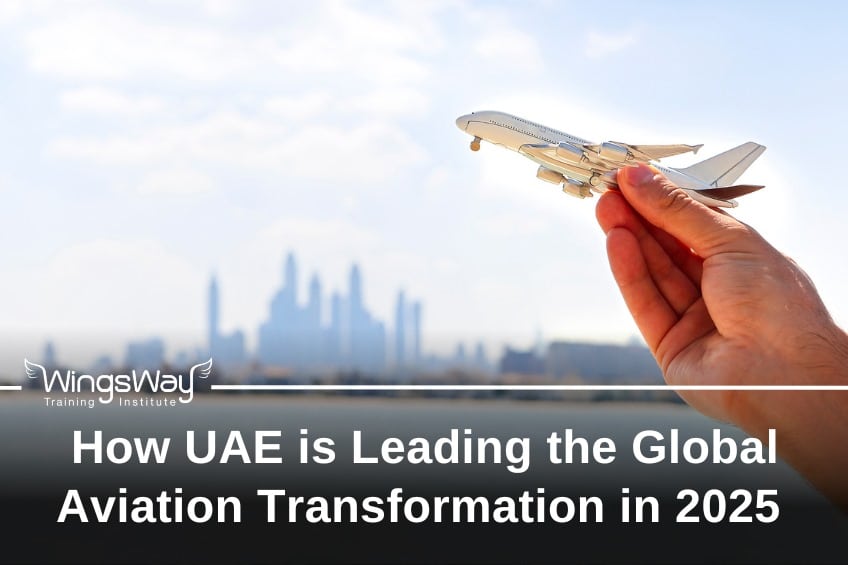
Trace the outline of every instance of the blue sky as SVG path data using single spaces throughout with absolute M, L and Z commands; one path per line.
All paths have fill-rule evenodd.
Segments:
M 222 0 L 175 2 L 48 2 L 0 1 L 0 265 L 0 330 L 7 338 L 0 367 L 17 367 L 23 355 L 37 356 L 44 338 L 55 339 L 61 357 L 82 363 L 101 350 L 119 353 L 124 339 L 164 335 L 175 348 L 202 344 L 207 280 L 213 270 L 220 279 L 223 327 L 244 329 L 251 343 L 280 277 L 286 251 L 297 252 L 303 293 L 311 272 L 321 273 L 326 291 L 344 288 L 346 272 L 354 259 L 363 269 L 366 301 L 381 319 L 390 320 L 395 293 L 401 288 L 424 301 L 425 349 L 447 351 L 455 340 L 485 339 L 494 353 L 503 341 L 529 346 L 539 328 L 546 337 L 622 341 L 636 333 L 607 269 L 603 235 L 594 223 L 594 202 L 572 199 L 534 178 L 534 163 L 489 145 L 474 155 L 453 119 L 469 111 L 496 108 L 587 138 L 642 143 L 704 143 L 704 158 L 750 139 L 770 148 L 740 181 L 767 184 L 767 189 L 743 199 L 734 214 L 753 225 L 810 273 L 839 322 L 848 324 L 848 267 L 839 248 L 846 198 L 839 169 L 845 159 L 847 19 L 842 4 L 749 2 L 605 2 L 601 10 L 583 2 L 241 2 Z M 693 158 L 679 156 L 665 164 L 686 166 Z

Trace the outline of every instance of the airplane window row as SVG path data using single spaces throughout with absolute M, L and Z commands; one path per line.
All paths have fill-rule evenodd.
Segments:
M 518 132 L 531 137 L 537 137 L 547 142 L 552 143 L 556 143 L 556 141 L 537 134 L 530 133 L 530 132 L 516 127 L 511 125 L 500 123 L 492 119 L 493 124 Z M 519 119 L 517 120 L 526 123 L 529 123 L 524 120 Z
M 578 139 L 573 136 L 552 128 L 531 122 L 529 122 L 521 118 L 515 118 L 519 121 L 523 123 L 534 126 L 539 129 L 540 132 L 544 132 L 551 133 L 558 136 L 561 136 L 573 142 L 578 142 Z M 549 140 L 545 140 L 553 143 L 556 141 Z

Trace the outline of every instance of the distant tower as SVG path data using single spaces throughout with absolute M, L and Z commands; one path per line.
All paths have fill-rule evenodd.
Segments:
M 210 280 L 208 298 L 208 350 L 212 352 L 218 340 L 219 332 L 219 294 L 217 281 L 215 275 L 212 275 Z
M 44 348 L 43 363 L 46 368 L 56 368 L 57 364 L 54 343 L 51 341 L 46 341 Z
M 331 297 L 331 330 L 335 333 L 340 335 L 342 330 L 342 298 L 338 292 L 334 292 Z
M 344 328 L 345 324 L 344 315 L 344 300 L 338 292 L 334 292 L 331 297 L 330 308 L 330 343 L 329 352 L 330 356 L 334 362 L 339 363 L 343 360 L 344 344 Z
M 295 257 L 293 253 L 289 252 L 286 259 L 284 271 L 284 291 L 288 295 L 290 304 L 297 304 L 297 278 Z
M 308 322 L 312 329 L 320 328 L 321 322 L 321 284 L 317 273 L 312 276 L 310 282 L 307 308 L 308 316 Z
M 351 311 L 355 313 L 362 309 L 362 290 L 361 275 L 358 265 L 354 263 L 351 268 L 349 280 L 349 298 Z
M 464 344 L 460 342 L 457 344 L 455 352 L 454 361 L 459 365 L 465 365 L 467 360 L 465 348 Z
M 395 352 L 394 359 L 396 367 L 403 367 L 406 363 L 406 305 L 404 293 L 401 289 L 398 294 L 397 299 L 395 317 Z
M 541 327 L 537 326 L 535 338 L 534 349 L 533 347 L 535 353 L 538 357 L 543 358 L 546 356 L 546 348 L 542 330 Z
M 478 342 L 475 349 L 474 358 L 473 362 L 476 367 L 482 370 L 488 370 L 488 362 L 486 357 L 485 348 L 482 342 Z
M 421 360 L 421 324 L 422 308 L 420 300 L 413 303 L 411 310 L 411 319 L 410 323 L 411 327 L 411 350 L 411 360 L 413 365 L 419 364 Z

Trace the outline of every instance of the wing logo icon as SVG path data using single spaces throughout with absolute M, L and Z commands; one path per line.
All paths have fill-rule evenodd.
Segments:
M 208 378 L 211 373 L 212 365 L 213 361 L 211 357 L 205 362 L 197 364 L 191 367 L 190 372 L 190 378 L 192 382 L 195 376 L 203 379 Z
M 47 379 L 45 367 L 39 364 L 31 362 L 25 358 L 24 363 L 25 368 L 28 378 L 34 379 L 42 377 L 46 383 Z

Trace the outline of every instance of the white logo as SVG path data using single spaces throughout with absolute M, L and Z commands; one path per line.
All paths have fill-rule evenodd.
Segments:
M 54 370 L 49 378 L 47 368 L 24 358 L 24 364 L 27 375 L 30 379 L 42 378 L 44 391 L 65 394 L 96 393 L 101 404 L 110 404 L 116 399 L 115 395 L 146 392 L 178 395 L 176 400 L 183 404 L 190 403 L 194 397 L 194 377 L 205 379 L 211 374 L 212 358 L 205 362 L 192 366 L 188 376 L 167 374 L 159 370 L 152 372 L 148 370 L 138 371 L 134 369 L 127 374 L 102 374 L 98 375 L 78 374 L 72 370 Z

